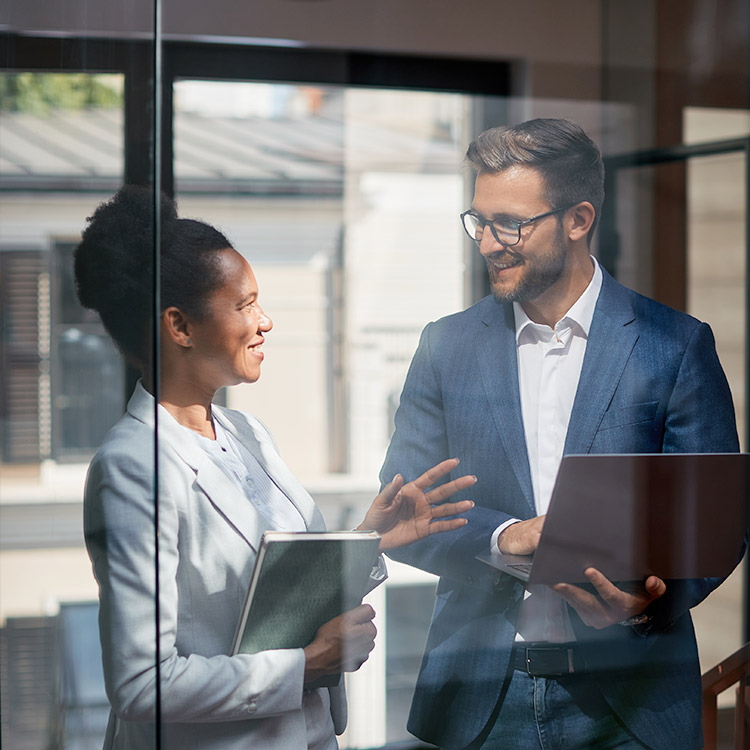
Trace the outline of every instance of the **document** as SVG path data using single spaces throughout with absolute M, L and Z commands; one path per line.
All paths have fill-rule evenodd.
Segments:
M 243 653 L 251 654 L 272 649 L 303 648 L 311 642 L 321 625 L 346 611 L 358 606 L 367 590 L 371 572 L 377 561 L 380 537 L 376 532 L 357 531 L 347 532 L 282 532 L 266 531 L 263 536 L 234 640 L 232 654 Z

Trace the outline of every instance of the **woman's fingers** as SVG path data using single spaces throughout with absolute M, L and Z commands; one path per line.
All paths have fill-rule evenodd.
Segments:
M 393 503 L 405 483 L 401 474 L 396 474 L 392 480 L 386 485 L 383 488 L 375 500 L 379 501 L 385 508 L 389 506 Z
M 437 519 L 464 513 L 470 510 L 474 507 L 474 502 L 470 500 L 465 500 L 452 503 L 446 503 L 432 507 L 432 518 Z
M 441 533 L 458 529 L 467 524 L 468 520 L 464 518 L 456 518 L 454 519 L 433 521 L 429 524 L 428 533 L 430 535 L 437 533 Z
M 451 458 L 441 462 L 429 469 L 411 483 L 421 490 L 425 490 L 458 466 L 459 462 L 459 458 Z
M 456 493 L 472 486 L 476 483 L 477 477 L 473 475 L 465 475 L 456 479 L 439 486 L 424 494 L 430 504 L 434 504 L 439 503 L 450 497 Z

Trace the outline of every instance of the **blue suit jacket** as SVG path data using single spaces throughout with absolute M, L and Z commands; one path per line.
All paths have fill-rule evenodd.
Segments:
M 399 470 L 408 481 L 449 455 L 461 458 L 460 474 L 476 474 L 479 482 L 465 494 L 477 502 L 462 530 L 432 537 L 392 554 L 395 558 L 440 575 L 437 598 L 409 722 L 409 731 L 444 748 L 464 748 L 484 730 L 510 676 L 509 658 L 523 585 L 506 575 L 498 581 L 473 556 L 488 551 L 492 530 L 510 517 L 526 519 L 536 515 L 521 413 L 512 305 L 486 298 L 467 310 L 426 326 L 403 389 L 394 434 L 380 477 L 385 480 Z M 626 289 L 604 272 L 565 445 L 565 453 L 737 452 L 738 444 L 731 394 L 716 354 L 712 333 L 707 325 Z M 613 709 L 642 741 L 652 748 L 694 748 L 702 746 L 699 662 L 689 609 L 703 599 L 720 581 L 707 580 L 668 582 L 667 595 L 650 606 L 653 622 L 641 630 L 617 625 L 598 631 L 584 625 L 571 610 L 571 619 L 588 666 Z

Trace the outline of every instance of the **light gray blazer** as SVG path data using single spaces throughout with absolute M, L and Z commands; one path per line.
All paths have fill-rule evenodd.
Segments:
M 139 382 L 124 415 L 106 437 L 89 468 L 84 507 L 86 543 L 100 591 L 100 626 L 106 686 L 112 709 L 104 747 L 140 750 L 154 746 L 156 686 L 156 600 L 159 604 L 162 740 L 165 748 L 294 750 L 307 747 L 305 716 L 302 709 L 304 658 L 302 649 L 268 651 L 253 655 L 228 656 L 265 522 L 233 481 L 193 442 L 185 439 L 180 426 L 161 405 L 158 409 L 158 502 L 159 576 L 157 597 L 155 542 L 154 401 Z M 214 417 L 250 450 L 277 486 L 299 510 L 309 530 L 323 530 L 324 520 L 311 498 L 281 459 L 270 433 L 260 421 L 245 413 L 214 407 Z M 346 704 L 342 686 L 330 690 L 331 713 L 337 734 L 346 726 Z

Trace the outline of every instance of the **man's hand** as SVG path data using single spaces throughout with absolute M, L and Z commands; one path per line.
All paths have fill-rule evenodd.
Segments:
M 556 584 L 551 587 L 574 608 L 585 624 L 597 629 L 601 629 L 643 613 L 652 601 L 663 596 L 666 591 L 666 583 L 656 576 L 650 576 L 645 582 L 644 590 L 632 593 L 621 590 L 607 579 L 601 572 L 594 568 L 587 568 L 585 575 L 597 590 L 598 595 L 592 594 L 575 585 L 564 583 Z
M 427 491 L 429 487 L 458 466 L 459 459 L 448 459 L 431 468 L 414 481 L 404 484 L 401 475 L 396 476 L 373 501 L 358 529 L 375 530 L 381 534 L 380 550 L 386 550 L 412 543 L 432 534 L 456 529 L 466 524 L 467 520 L 463 518 L 445 518 L 469 511 L 475 504 L 468 500 L 451 503 L 442 502 L 457 492 L 473 485 L 477 478 L 468 474 Z
M 498 548 L 502 554 L 529 555 L 536 552 L 545 518 L 544 514 L 526 521 L 520 521 L 512 524 L 502 531 L 497 540 Z
M 370 605 L 363 604 L 329 621 L 320 627 L 313 641 L 304 649 L 305 659 L 304 683 L 310 683 L 325 675 L 356 671 L 367 659 L 374 646 L 374 640 L 377 632 L 372 620 L 376 614 Z

